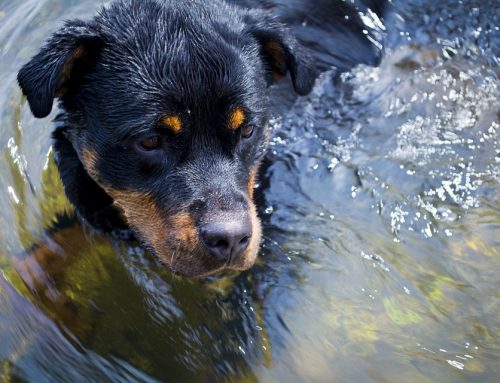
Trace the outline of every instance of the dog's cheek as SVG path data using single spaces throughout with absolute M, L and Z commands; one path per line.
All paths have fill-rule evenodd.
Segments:
M 117 196 L 116 192 L 111 192 L 127 218 L 130 226 L 146 244 L 150 246 L 157 257 L 170 271 L 188 277 L 197 277 L 210 274 L 220 269 L 220 265 L 214 263 L 202 248 L 194 222 L 190 215 L 183 213 L 168 216 L 164 216 L 159 213 L 155 203 L 143 195 L 134 195 L 129 192 Z
M 251 171 L 248 183 L 248 194 L 250 201 L 253 201 L 255 185 L 257 176 L 258 168 L 256 167 Z
M 253 236 L 252 236 L 251 241 L 244 255 L 241 259 L 240 263 L 234 266 L 235 269 L 240 270 L 246 270 L 253 266 L 256 260 L 260 246 L 262 234 L 262 229 L 260 220 L 258 217 L 255 205 L 251 202 L 249 211 L 251 219 Z
M 264 140 L 262 144 L 261 144 L 264 149 L 259 153 L 259 157 L 255 161 L 255 163 L 251 166 L 247 185 L 247 189 L 249 200 L 253 202 L 255 186 L 257 181 L 258 175 L 259 170 L 262 162 L 262 158 L 263 158 L 269 144 L 271 135 L 271 130 L 268 123 L 264 128 Z
M 156 250 L 162 248 L 166 238 L 166 227 L 165 222 L 152 198 L 147 194 L 134 191 L 128 191 L 115 189 L 102 180 L 97 169 L 97 156 L 96 152 L 85 147 L 81 152 L 80 158 L 87 172 L 92 179 L 114 200 L 114 204 L 122 214 L 127 223 L 139 237 Z
M 161 213 L 153 199 L 147 195 L 136 192 L 120 191 L 107 189 L 106 192 L 114 199 L 117 206 L 122 211 L 129 225 L 136 234 L 154 253 L 165 266 L 175 273 L 192 277 L 207 273 L 208 267 L 204 267 L 203 261 L 204 257 L 200 249 L 199 237 L 192 218 L 187 214 L 183 213 L 167 216 Z
M 149 195 L 144 193 L 133 191 L 127 191 L 119 190 L 104 186 L 104 190 L 113 198 L 116 207 L 123 212 L 128 224 L 138 235 L 142 239 L 153 248 L 157 253 L 164 249 L 168 231 L 168 226 L 165 219 L 159 212 L 157 205 Z
M 162 249 L 158 249 L 158 256 L 174 271 L 176 271 L 176 262 L 179 266 L 186 261 L 186 258 L 192 258 L 192 260 L 196 260 L 197 256 L 194 255 L 200 253 L 200 247 L 199 236 L 195 226 L 193 218 L 188 213 L 178 213 L 167 218 L 168 236 L 166 237 L 165 244 Z

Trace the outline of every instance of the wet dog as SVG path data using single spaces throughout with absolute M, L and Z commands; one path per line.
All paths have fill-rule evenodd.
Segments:
M 220 1 L 117 1 L 89 22 L 76 20 L 67 22 L 18 73 L 18 80 L 35 117 L 44 118 L 51 112 L 54 99 L 59 99 L 62 113 L 53 136 L 57 163 L 67 196 L 85 221 L 102 230 L 131 229 L 135 236 L 174 272 L 187 276 L 202 276 L 228 269 L 244 270 L 252 266 L 256 258 L 261 237 L 261 229 L 253 199 L 255 178 L 268 142 L 268 85 L 289 73 L 295 92 L 303 96 L 312 89 L 316 72 L 311 60 L 289 30 L 266 12 L 232 6 Z

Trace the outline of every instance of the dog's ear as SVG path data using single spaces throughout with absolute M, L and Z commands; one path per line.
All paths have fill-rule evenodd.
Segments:
M 317 76 L 317 71 L 310 56 L 306 53 L 301 45 L 296 39 L 288 28 L 276 21 L 265 17 L 259 18 L 252 17 L 253 20 L 259 20 L 250 23 L 250 33 L 259 43 L 262 55 L 272 74 L 272 79 L 276 80 L 284 76 L 289 70 L 295 91 L 300 95 L 308 94 L 311 90 Z
M 88 67 L 96 58 L 102 47 L 103 43 L 97 31 L 90 25 L 82 21 L 76 20 L 65 23 L 64 27 L 54 34 L 34 57 L 22 67 L 18 74 L 18 82 L 23 92 L 27 97 L 33 115 L 38 118 L 45 117 L 51 112 L 54 97 L 61 98 L 73 91 L 78 87 Z

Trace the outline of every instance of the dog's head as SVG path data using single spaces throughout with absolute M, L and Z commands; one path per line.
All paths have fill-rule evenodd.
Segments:
M 309 92 L 314 82 L 314 72 L 308 57 L 285 27 L 262 13 L 234 8 L 218 2 L 175 2 L 164 4 L 149 0 L 116 3 L 89 22 L 71 21 L 53 35 L 37 55 L 20 70 L 18 80 L 34 115 L 42 119 L 50 113 L 54 98 L 58 98 L 66 116 L 65 133 L 87 174 L 111 198 L 131 229 L 172 271 L 189 276 L 207 275 L 227 268 L 243 270 L 254 264 L 260 241 L 261 229 L 252 197 L 257 168 L 267 146 L 267 88 L 272 80 L 289 72 L 296 92 L 302 94 Z

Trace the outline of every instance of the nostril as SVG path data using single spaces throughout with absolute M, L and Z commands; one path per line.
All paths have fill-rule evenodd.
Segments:
M 251 223 L 246 219 L 233 221 L 212 221 L 209 223 L 205 224 L 201 230 L 201 239 L 210 253 L 215 256 L 224 260 L 231 259 L 240 255 L 244 252 L 249 245 L 252 234 L 252 230 Z
M 229 247 L 229 243 L 225 240 L 218 240 L 214 245 L 214 247 L 220 248 L 224 248 Z

